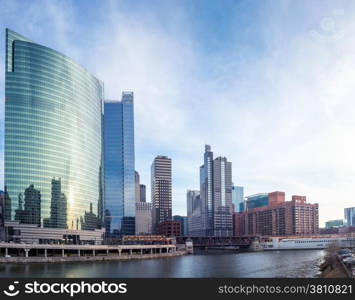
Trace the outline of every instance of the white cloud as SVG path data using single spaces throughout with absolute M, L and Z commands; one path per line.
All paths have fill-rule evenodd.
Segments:
M 227 156 L 233 163 L 234 183 L 245 185 L 246 194 L 284 190 L 289 198 L 293 193 L 307 195 L 309 201 L 320 203 L 321 221 L 342 217 L 344 206 L 354 206 L 355 174 L 354 138 L 355 118 L 354 90 L 355 82 L 355 30 L 354 13 L 344 4 L 344 15 L 333 15 L 335 11 L 343 8 L 330 2 L 317 10 L 302 3 L 283 1 L 280 7 L 274 4 L 264 11 L 259 20 L 252 20 L 259 29 L 258 42 L 266 48 L 248 53 L 248 48 L 238 44 L 220 53 L 204 53 L 193 32 L 183 7 L 166 5 L 161 11 L 126 10 L 118 1 L 106 1 L 97 11 L 97 18 L 105 22 L 80 24 L 74 2 L 37 1 L 26 10 L 16 27 L 32 38 L 71 56 L 86 66 L 88 70 L 104 81 L 107 98 L 119 98 L 123 89 L 135 91 L 136 159 L 142 182 L 147 184 L 147 195 L 149 200 L 150 165 L 155 155 L 166 154 L 172 157 L 174 172 L 174 214 L 185 214 L 185 190 L 199 187 L 199 171 L 205 142 L 211 144 L 216 155 Z M 6 7 L 7 18 L 16 13 L 15 2 L 10 1 Z M 330 29 L 329 17 L 335 20 L 335 26 Z M 239 33 L 235 27 L 236 42 Z

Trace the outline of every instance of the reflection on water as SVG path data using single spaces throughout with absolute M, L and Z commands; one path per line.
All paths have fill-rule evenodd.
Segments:
M 64 277 L 68 278 L 85 277 L 174 277 L 180 277 L 184 278 L 195 277 L 316 277 L 320 261 L 324 255 L 324 251 L 320 250 L 299 250 L 297 251 L 278 251 L 246 253 L 199 254 L 167 258 L 121 261 L 83 262 L 57 263 L 46 264 L 42 263 L 24 264 L 0 264 L 0 277 Z

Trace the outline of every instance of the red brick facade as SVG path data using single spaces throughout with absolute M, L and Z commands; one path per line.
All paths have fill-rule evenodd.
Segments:
M 268 194 L 268 198 L 269 204 L 276 204 L 285 202 L 285 194 L 286 193 L 277 191 Z
M 160 223 L 159 223 L 157 227 L 157 234 L 168 236 L 180 236 L 181 234 L 181 226 L 180 221 L 165 221 Z
M 234 213 L 234 236 L 241 236 L 254 235 L 271 236 L 294 235 L 298 235 L 319 234 L 318 204 L 312 204 L 306 203 L 306 196 L 292 196 L 292 201 L 285 201 L 285 193 L 281 192 L 274 192 L 269 194 L 269 205 L 250 209 L 244 212 Z

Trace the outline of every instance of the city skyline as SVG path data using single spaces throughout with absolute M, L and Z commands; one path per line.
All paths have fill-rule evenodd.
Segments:
M 320 226 L 327 220 L 343 218 L 343 208 L 355 206 L 351 197 L 355 187 L 353 181 L 355 161 L 351 153 L 354 128 L 352 96 L 355 60 L 352 54 L 355 44 L 354 36 L 353 3 L 341 1 L 336 4 L 325 0 L 321 8 L 314 3 L 300 1 L 296 3 L 266 1 L 262 4 L 251 1 L 242 1 L 235 4 L 211 4 L 206 9 L 200 1 L 189 8 L 184 1 L 170 3 L 168 7 L 161 2 L 160 8 L 149 7 L 145 1 L 134 4 L 119 2 L 96 3 L 90 7 L 82 1 L 57 3 L 42 1 L 27 3 L 21 18 L 17 18 L 17 1 L 4 1 L 1 5 L 0 16 L 3 38 L 5 26 L 11 28 L 39 43 L 62 52 L 76 60 L 93 74 L 104 81 L 107 98 L 115 98 L 123 90 L 134 90 L 136 99 L 136 170 L 141 174 L 141 181 L 150 190 L 149 164 L 156 155 L 167 155 L 173 159 L 173 214 L 186 215 L 186 190 L 199 188 L 198 169 L 201 162 L 201 146 L 211 143 L 216 153 L 223 153 L 233 164 L 233 183 L 244 187 L 246 195 L 277 190 L 285 191 L 288 195 L 299 194 L 306 195 L 310 202 L 320 204 Z M 0 45 L 0 66 L 4 69 L 4 45 Z M 0 76 L 0 93 L 4 95 L 4 72 Z M 102 47 L 108 35 L 112 38 L 110 47 Z M 87 16 L 79 16 L 83 7 L 88 8 Z M 196 22 L 193 17 L 199 12 L 202 17 Z M 331 21 L 335 21 L 334 30 L 325 30 L 332 25 Z M 282 15 L 287 11 L 294 11 L 292 16 Z M 46 26 L 48 19 L 53 20 L 52 25 Z M 215 11 L 215 18 L 208 18 Z

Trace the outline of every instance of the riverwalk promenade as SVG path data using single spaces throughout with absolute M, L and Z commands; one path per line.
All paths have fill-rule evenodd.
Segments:
M 117 260 L 138 259 L 176 256 L 188 254 L 183 250 L 177 251 L 176 245 L 172 244 L 152 245 L 78 245 L 54 244 L 27 244 L 5 243 L 0 243 L 0 263 L 9 262 L 52 262 L 75 261 L 87 261 L 110 260 Z

